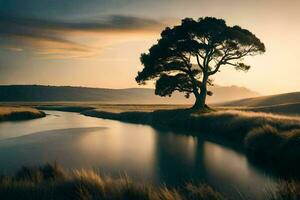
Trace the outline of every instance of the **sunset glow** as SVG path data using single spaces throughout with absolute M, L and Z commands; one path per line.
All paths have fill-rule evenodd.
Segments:
M 63 2 L 56 0 L 37 1 L 33 0 L 24 1 L 12 0 L 0 0 L 0 84 L 41 84 L 83 86 L 110 88 L 120 88 L 139 87 L 133 78 L 142 67 L 139 60 L 140 54 L 147 51 L 150 46 L 155 43 L 164 27 L 178 24 L 182 18 L 187 17 L 197 18 L 207 16 L 213 16 L 225 19 L 229 25 L 239 25 L 252 31 L 266 44 L 266 54 L 247 60 L 252 66 L 248 73 L 238 72 L 231 68 L 224 67 L 214 78 L 216 84 L 223 85 L 235 85 L 247 87 L 262 94 L 272 94 L 296 91 L 300 88 L 298 58 L 300 54 L 297 47 L 300 42 L 299 36 L 300 32 L 299 13 L 300 2 L 296 0 L 285 2 L 277 0 L 270 0 L 243 2 L 234 0 L 220 1 L 198 1 L 194 0 L 184 1 L 175 0 L 169 1 L 143 1 L 131 0 L 125 1 L 117 0 L 113 1 L 97 0 L 86 1 L 80 0 Z M 150 83 L 147 87 L 154 87 Z

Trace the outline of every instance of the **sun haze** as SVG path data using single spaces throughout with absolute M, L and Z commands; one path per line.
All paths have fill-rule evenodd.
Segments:
M 253 32 L 266 45 L 266 53 L 246 60 L 252 67 L 247 73 L 238 72 L 231 68 L 223 67 L 222 72 L 214 76 L 215 83 L 221 85 L 236 85 L 246 87 L 264 94 L 271 94 L 297 91 L 300 87 L 298 59 L 300 55 L 297 47 L 300 42 L 299 36 L 300 32 L 300 15 L 298 11 L 300 4 L 299 0 L 282 1 L 278 0 L 248 1 L 227 0 L 221 1 L 187 0 L 189 1 L 171 0 L 150 1 L 142 0 L 88 0 L 71 0 L 67 1 L 55 0 L 46 0 L 42 1 L 32 0 L 23 1 L 19 0 L 0 0 L 0 84 L 39 84 L 85 86 L 108 88 L 120 88 L 139 87 L 134 79 L 138 71 L 142 69 L 139 59 L 141 53 L 146 52 L 157 40 L 161 31 L 167 26 L 172 26 L 178 24 L 182 18 L 189 17 L 196 19 L 200 17 L 211 16 L 225 19 L 228 25 L 239 25 Z M 154 87 L 150 83 L 147 87 Z

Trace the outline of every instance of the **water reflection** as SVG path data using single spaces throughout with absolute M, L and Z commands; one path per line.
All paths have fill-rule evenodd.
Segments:
M 157 173 L 162 181 L 166 182 L 168 184 L 178 184 L 183 182 L 190 181 L 194 179 L 196 174 L 195 165 L 196 167 L 197 150 L 198 146 L 197 143 L 197 139 L 190 136 L 179 135 L 175 135 L 171 133 L 160 133 L 156 135 L 156 159 Z M 200 168 L 196 170 L 201 170 Z
M 74 128 L 91 127 L 101 126 L 105 126 L 105 122 L 98 120 L 94 118 L 87 117 L 85 118 L 79 114 L 75 113 L 71 113 L 54 111 L 47 111 L 48 115 L 44 118 L 23 121 L 5 122 L 0 122 L 0 140 L 5 139 L 27 135 L 38 132 L 60 129 Z
M 246 158 L 243 154 L 236 152 L 228 148 L 209 142 L 205 142 L 204 147 L 204 153 L 203 157 L 207 175 L 207 178 L 215 185 L 222 185 L 224 189 L 228 192 L 235 193 L 239 192 L 244 195 L 243 198 L 248 199 L 251 197 L 246 194 L 256 194 L 256 198 L 263 198 L 262 193 L 263 195 L 267 186 L 270 189 L 275 187 L 275 181 L 273 178 L 254 168 L 248 162 Z
M 121 126 L 120 123 L 114 124 L 114 128 L 110 128 L 96 132 L 93 132 L 83 135 L 78 142 L 78 150 L 87 154 L 89 159 L 94 157 L 94 161 L 99 161 L 98 165 L 93 164 L 94 168 L 101 169 L 102 172 L 108 173 L 114 175 L 114 174 L 125 173 L 129 174 L 135 178 L 145 181 L 152 179 L 155 175 L 153 170 L 154 166 L 155 138 L 155 134 L 150 127 L 135 127 L 125 124 Z M 141 129 L 142 133 L 138 134 L 136 133 L 137 129 Z M 125 130 L 127 134 L 123 134 Z
M 23 165 L 43 164 L 48 161 L 56 161 L 69 169 L 78 168 L 92 168 L 100 170 L 104 173 L 117 176 L 121 173 L 126 173 L 135 179 L 155 183 L 166 183 L 172 185 L 181 185 L 187 181 L 200 182 L 207 182 L 229 194 L 240 192 L 244 196 L 254 195 L 258 197 L 262 196 L 264 187 L 274 187 L 276 181 L 249 164 L 244 155 L 223 146 L 210 142 L 203 138 L 175 134 L 171 132 L 161 132 L 147 126 L 122 123 L 117 121 L 105 120 L 83 116 L 75 113 L 69 113 L 49 111 L 50 115 L 43 119 L 22 122 L 0 123 L 0 168 L 1 172 L 12 172 Z

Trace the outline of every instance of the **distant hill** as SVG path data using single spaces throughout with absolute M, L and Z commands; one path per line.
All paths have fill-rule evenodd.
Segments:
M 287 104 L 282 104 L 270 106 L 252 107 L 248 108 L 247 106 L 247 110 L 253 111 L 256 112 L 263 112 L 276 114 L 293 115 L 300 115 L 300 103 L 291 103 Z
M 220 105 L 227 106 L 235 106 L 254 107 L 258 107 L 275 106 L 282 105 L 284 107 L 283 105 L 291 104 L 294 104 L 294 106 L 299 103 L 300 103 L 300 92 L 294 92 L 292 93 L 288 93 L 275 95 L 263 96 L 259 97 L 242 99 L 240 100 L 223 103 Z
M 96 101 L 102 103 L 138 104 L 163 104 L 167 103 L 174 104 L 186 104 L 193 103 L 194 98 L 186 99 L 183 94 L 177 93 L 170 97 L 163 98 L 155 95 L 153 89 L 138 88 L 120 89 L 91 88 L 83 87 L 57 86 L 30 85 L 2 85 L 0 88 L 0 102 L 13 102 L 24 101 L 22 102 L 39 101 Z M 258 96 L 258 93 L 252 91 L 246 88 L 234 86 L 227 87 L 215 86 L 209 89 L 215 94 L 211 97 L 208 97 L 208 102 L 211 103 L 230 101 L 243 98 Z
M 234 86 L 224 86 L 214 85 L 214 86 L 209 88 L 209 90 L 213 92 L 213 96 L 208 96 L 207 98 L 209 103 L 214 103 L 230 101 L 236 100 L 253 97 L 257 97 L 261 95 L 260 94 L 249 89 L 244 87 Z

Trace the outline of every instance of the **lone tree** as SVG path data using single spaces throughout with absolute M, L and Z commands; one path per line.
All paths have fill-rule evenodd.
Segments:
M 193 93 L 196 100 L 193 109 L 202 109 L 206 107 L 206 96 L 213 93 L 207 90 L 207 84 L 212 85 L 212 81 L 210 77 L 217 73 L 222 65 L 232 66 L 238 70 L 248 71 L 251 67 L 243 62 L 244 57 L 265 53 L 265 45 L 251 32 L 238 26 L 227 26 L 224 20 L 211 17 L 200 18 L 198 21 L 190 18 L 183 19 L 181 24 L 172 28 L 167 27 L 161 34 L 161 37 L 156 44 L 151 47 L 148 52 L 141 55 L 141 62 L 144 66 L 143 70 L 137 73 L 136 81 L 140 84 L 144 84 L 150 79 L 156 80 L 156 85 L 155 94 L 162 96 L 170 96 L 175 91 L 184 92 L 187 98 Z

